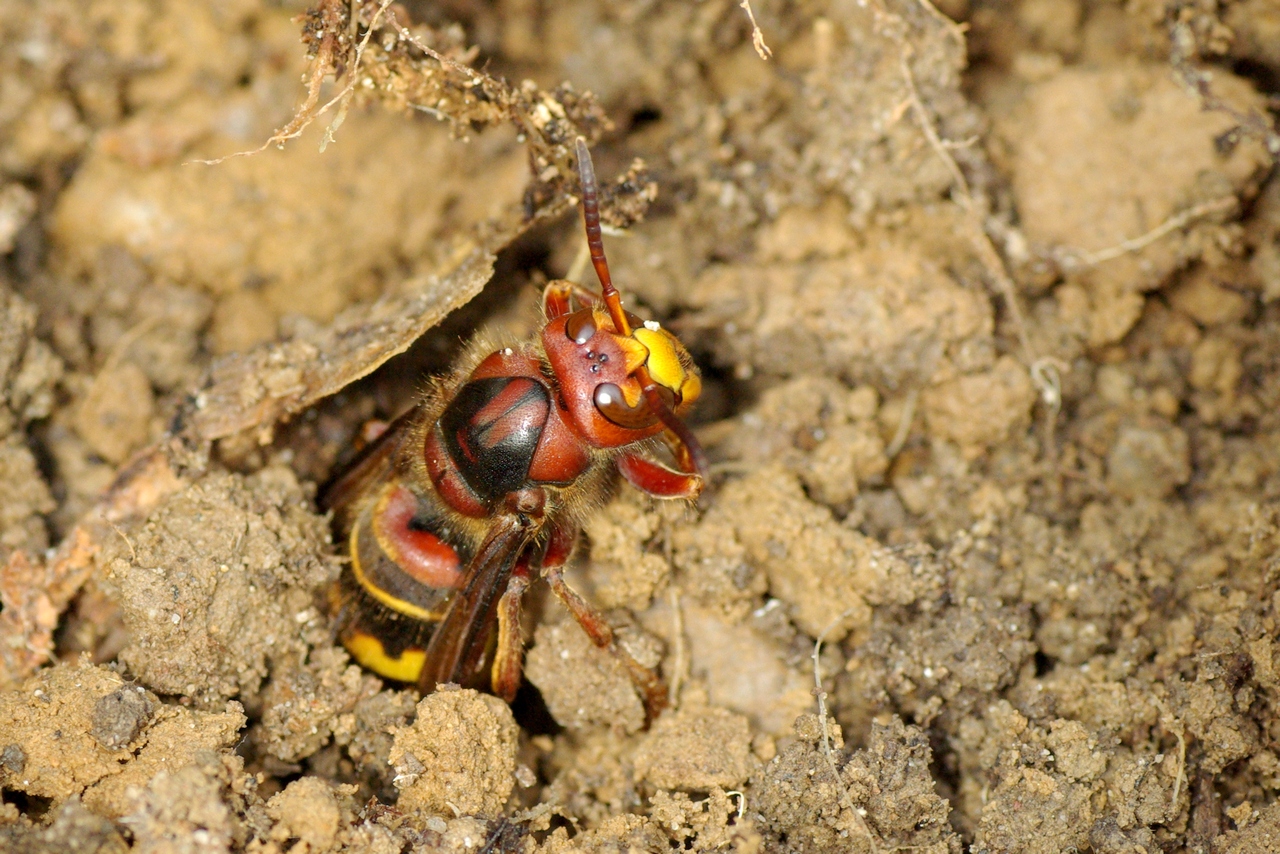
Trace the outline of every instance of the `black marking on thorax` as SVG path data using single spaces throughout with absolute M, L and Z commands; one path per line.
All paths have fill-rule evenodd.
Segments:
M 462 387 L 439 418 L 445 446 L 467 483 L 484 502 L 490 503 L 524 486 L 548 416 L 550 399 L 547 388 L 535 379 L 527 377 L 497 377 L 470 381 Z

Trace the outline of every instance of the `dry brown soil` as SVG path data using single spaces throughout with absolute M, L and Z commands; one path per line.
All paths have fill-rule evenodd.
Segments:
M 737 0 L 463 0 L 364 7 L 351 27 L 342 1 L 305 20 L 303 0 L 0 0 L 0 850 L 27 852 L 836 852 L 1260 852 L 1280 850 L 1280 189 L 1272 168 L 1280 149 L 1280 7 L 1272 0 L 1182 2 L 1086 0 L 755 0 L 761 46 Z M 341 565 L 313 498 L 369 419 L 396 415 L 475 333 L 533 335 L 541 283 L 570 271 L 583 245 L 563 143 L 586 132 L 608 182 L 643 160 L 605 204 L 612 222 L 640 220 L 605 243 L 630 307 L 673 328 L 701 363 L 707 391 L 693 418 L 715 474 L 696 507 L 653 503 L 624 488 L 587 525 L 573 577 L 638 656 L 660 662 L 673 705 L 650 727 L 619 663 L 594 649 L 555 600 L 539 593 L 530 609 L 527 693 L 513 706 L 468 690 L 419 696 L 359 670 L 333 642 L 324 594 Z M 297 138 L 212 165 L 197 162 L 254 149 L 337 95 Z M 393 16 L 454 60 L 428 58 L 386 22 Z

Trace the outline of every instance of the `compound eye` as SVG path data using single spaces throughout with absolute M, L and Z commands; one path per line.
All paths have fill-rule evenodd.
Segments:
M 596 387 L 593 398 L 597 409 L 610 422 L 627 429 L 644 429 L 656 423 L 657 418 L 645 404 L 642 399 L 638 405 L 634 407 L 628 405 L 620 388 L 614 383 L 605 383 Z
M 620 388 L 611 382 L 598 385 L 594 393 L 594 403 L 602 415 L 611 422 L 626 429 L 647 429 L 660 421 L 655 413 L 646 405 L 643 399 L 634 407 L 628 405 Z M 658 392 L 670 410 L 675 408 L 675 395 L 668 389 L 659 385 Z
M 597 333 L 592 309 L 582 309 L 573 313 L 567 318 L 565 326 L 567 337 L 579 346 L 584 344 Z

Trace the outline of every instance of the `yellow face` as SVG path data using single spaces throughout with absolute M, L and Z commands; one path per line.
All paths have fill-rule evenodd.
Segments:
M 691 356 L 675 336 L 663 329 L 655 321 L 648 321 L 633 330 L 632 338 L 643 346 L 648 353 L 643 362 L 653 380 L 673 393 L 678 408 L 682 408 L 697 400 L 701 390 L 701 380 Z

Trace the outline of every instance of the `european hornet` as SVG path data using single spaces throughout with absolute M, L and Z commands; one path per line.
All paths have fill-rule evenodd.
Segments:
M 335 532 L 346 541 L 350 559 L 332 593 L 339 639 L 358 663 L 387 678 L 415 684 L 424 693 L 445 682 L 486 689 L 510 702 L 521 682 L 523 651 L 520 623 L 523 595 L 539 573 L 596 645 L 608 649 L 624 663 L 652 718 L 667 702 L 661 679 L 615 644 L 612 628 L 562 577 L 584 516 L 597 507 L 617 472 L 638 489 L 656 497 L 692 499 L 701 492 L 707 473 L 706 456 L 681 417 L 699 396 L 702 381 L 690 354 L 671 333 L 624 310 L 611 278 L 602 245 L 596 176 L 584 140 L 576 142 L 584 221 L 591 259 L 602 287 L 600 298 L 565 280 L 551 281 L 542 296 L 546 323 L 537 339 L 514 347 L 475 347 L 454 373 L 436 382 L 418 405 L 388 426 L 326 490 L 321 503 L 334 511 Z M 646 455 L 657 436 L 666 439 L 679 469 L 672 469 Z

